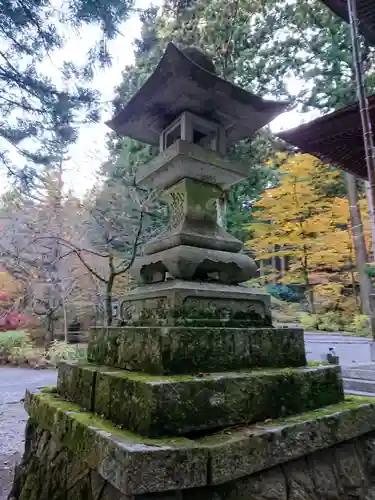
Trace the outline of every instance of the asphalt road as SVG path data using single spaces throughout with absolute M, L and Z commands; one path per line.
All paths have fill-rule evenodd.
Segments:
M 53 371 L 40 371 L 25 369 L 0 367 L 0 500 L 6 500 L 15 464 L 19 461 L 23 452 L 24 434 L 25 424 L 27 417 L 21 401 L 23 399 L 26 388 L 34 390 L 40 387 L 54 385 L 56 382 L 56 373 Z
M 339 334 L 315 334 L 305 333 L 305 347 L 308 360 L 315 361 L 322 361 L 322 356 L 327 353 L 329 348 L 333 347 L 340 358 L 340 365 L 349 365 L 353 363 L 371 363 L 370 352 L 370 339 L 358 337 L 350 337 Z
M 56 373 L 52 371 L 40 371 L 25 369 L 0 367 L 0 500 L 6 500 L 15 464 L 19 461 L 23 450 L 25 421 L 27 417 L 21 401 L 27 388 L 34 390 L 40 387 L 54 385 L 56 381 Z M 353 363 L 363 363 L 370 362 L 370 356 L 369 339 L 343 336 L 339 334 L 314 334 L 306 333 L 305 338 L 306 351 L 308 360 L 321 361 L 323 356 L 327 353 L 329 348 L 333 347 L 340 358 L 341 364 L 346 365 Z

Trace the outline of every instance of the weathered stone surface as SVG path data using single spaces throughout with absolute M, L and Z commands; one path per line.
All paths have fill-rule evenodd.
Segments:
M 219 250 L 227 252 L 239 252 L 242 248 L 243 244 L 218 225 L 216 201 L 222 194 L 222 190 L 216 185 L 197 181 L 191 178 L 184 178 L 166 190 L 161 198 L 171 206 L 171 218 L 166 228 L 154 239 L 145 244 L 144 254 L 149 255 L 182 245 Z
M 315 485 L 309 471 L 306 458 L 286 463 L 283 468 L 286 479 L 288 492 L 288 500 L 320 500 L 317 494 Z
M 257 328 L 225 328 L 209 327 L 203 328 L 183 327 L 129 327 L 95 328 L 91 330 L 88 351 L 88 358 L 90 362 L 101 365 L 144 372 L 155 375 L 172 374 L 197 374 L 203 372 L 217 372 L 256 368 L 277 368 L 306 366 L 306 360 L 303 336 L 303 331 L 299 329 Z
M 230 161 L 215 152 L 196 144 L 192 144 L 184 140 L 178 140 L 156 157 L 146 164 L 140 166 L 137 177 L 138 181 L 146 185 L 152 185 L 161 188 L 173 185 L 183 178 L 189 178 L 206 183 L 211 182 L 222 189 L 226 189 L 232 184 L 240 181 L 247 177 L 248 173 L 248 167 L 243 164 Z
M 205 474 L 204 486 L 191 487 L 192 481 L 186 481 L 185 474 L 192 478 L 192 469 L 182 468 L 179 460 L 165 464 L 162 460 L 157 464 L 150 454 L 143 467 L 136 466 L 133 454 L 127 454 L 127 461 L 123 457 L 124 441 L 119 436 L 127 435 L 127 448 L 131 439 L 138 439 L 138 445 L 133 444 L 134 450 L 143 453 L 153 447 L 165 459 L 166 440 L 146 440 L 115 429 L 100 419 L 91 418 L 72 404 L 69 411 L 65 405 L 54 396 L 42 394 L 38 396 L 29 396 L 26 405 L 33 417 L 28 422 L 23 462 L 17 472 L 11 498 L 17 500 L 252 500 L 374 500 L 375 478 L 372 472 L 373 455 L 371 451 L 375 440 L 375 403 L 360 403 L 353 399 L 342 405 L 333 406 L 318 415 L 310 414 L 301 415 L 297 423 L 290 419 L 271 425 L 249 427 L 246 435 L 242 431 L 242 440 L 253 442 L 254 446 L 248 449 L 248 455 L 253 461 L 253 473 L 249 473 L 250 468 L 240 469 L 227 476 L 228 480 L 215 485 L 215 473 L 204 466 Z M 117 436 L 117 447 L 110 450 L 107 466 L 112 462 L 112 469 L 100 466 L 101 460 L 100 451 L 112 437 Z M 213 460 L 216 445 L 204 439 L 191 444 L 194 448 L 207 447 L 206 464 Z M 126 494 L 121 491 L 117 485 L 124 486 L 127 481 L 131 483 L 133 492 L 136 483 L 148 486 L 149 491 Z M 175 489 L 168 480 L 166 491 L 159 491 L 160 481 L 155 481 L 155 475 L 164 476 L 167 469 L 169 477 L 174 476 Z M 233 433 L 214 437 L 215 441 L 230 443 L 234 438 L 239 444 L 237 431 L 228 431 Z M 279 443 L 276 436 L 279 432 L 284 440 L 283 454 L 275 464 Z M 264 457 L 275 447 L 274 455 L 258 463 L 261 456 L 257 450 L 263 449 Z M 41 423 L 47 422 L 51 427 L 51 432 L 34 422 L 37 414 Z M 168 446 L 186 448 L 188 440 L 181 440 Z M 85 434 L 80 426 L 84 420 L 91 433 Z M 242 450 L 226 448 L 225 453 L 239 454 Z M 306 446 L 308 439 L 315 440 L 314 446 Z M 88 447 L 94 447 L 94 454 L 88 454 Z M 291 429 L 296 437 L 291 439 Z M 50 410 L 53 419 L 47 416 Z M 33 405 L 38 399 L 40 405 Z M 315 446 L 317 452 L 311 452 Z
M 107 481 L 124 494 L 131 495 L 149 492 L 159 492 L 192 487 L 207 484 L 208 451 L 192 441 L 184 439 L 157 441 L 152 441 L 115 427 L 109 422 L 89 413 L 81 411 L 77 405 L 65 402 L 53 394 L 45 392 L 35 395 L 27 392 L 25 405 L 31 419 L 38 422 L 41 428 L 50 432 L 55 442 L 67 448 L 91 469 L 95 469 Z
M 344 399 L 340 371 L 338 367 L 324 366 L 319 367 L 246 372 L 231 372 L 194 377 L 190 376 L 160 377 L 125 371 L 114 371 L 99 367 L 94 381 L 95 391 L 92 405 L 89 409 L 132 431 L 148 436 L 179 435 L 243 423 L 252 423 L 302 412 L 337 403 Z M 92 373 L 92 367 L 71 363 L 64 363 L 63 368 L 64 374 L 71 369 L 75 373 L 84 372 L 88 369 Z M 69 400 L 82 406 L 80 396 L 73 385 L 71 392 L 64 390 Z
M 96 366 L 86 365 L 86 370 L 81 370 L 76 364 L 71 364 L 61 363 L 58 368 L 58 383 L 59 393 L 64 397 L 73 401 L 78 401 L 82 408 L 91 409 L 93 400 L 96 371 Z
M 326 409 L 273 422 L 251 426 L 245 429 L 232 432 L 230 436 L 225 434 L 208 437 L 200 441 L 201 445 L 205 444 L 210 447 L 211 469 L 211 480 L 213 484 L 220 484 L 265 469 L 293 460 L 370 432 L 375 429 L 375 404 L 360 406 L 355 401 L 349 402 Z
M 375 403 L 352 400 L 326 408 L 320 412 L 313 412 L 299 415 L 297 419 L 290 418 L 261 425 L 255 425 L 196 440 L 182 438 L 156 439 L 145 438 L 114 427 L 108 422 L 89 413 L 80 411 L 79 406 L 63 402 L 55 394 L 44 393 L 33 395 L 28 393 L 25 404 L 31 418 L 38 421 L 42 428 L 51 432 L 54 441 L 76 453 L 92 468 L 98 470 L 101 476 L 126 495 L 188 488 L 206 484 L 223 484 L 293 460 L 373 431 L 375 427 Z
M 179 280 L 207 281 L 211 280 L 220 283 L 229 284 L 236 284 L 245 282 L 257 276 L 257 267 L 254 261 L 247 255 L 243 253 L 235 253 L 224 251 L 184 245 L 180 245 L 153 254 L 137 258 L 129 271 L 135 279 L 140 278 L 144 284 L 153 283 L 165 280 L 165 273 L 168 272 L 174 279 Z M 160 274 L 162 269 L 164 269 L 164 276 Z
M 328 449 L 313 454 L 307 457 L 308 466 L 311 470 L 311 474 L 315 487 L 318 498 L 326 498 L 332 500 L 340 500 L 340 494 L 336 471 L 332 449 Z
M 334 449 L 334 460 L 336 467 L 338 477 L 343 489 L 350 492 L 354 498 L 361 493 L 367 484 L 367 476 L 366 471 L 364 468 L 365 459 L 362 448 L 354 442 L 344 443 L 337 445 Z
M 128 293 L 121 306 L 121 316 L 127 325 L 148 326 L 166 325 L 173 326 L 179 325 L 200 326 L 249 327 L 271 325 L 271 307 L 270 296 L 259 291 L 243 286 L 235 286 L 222 284 L 193 282 L 176 280 L 170 280 L 163 283 L 157 283 L 137 288 Z
M 286 480 L 281 468 L 274 468 L 272 470 L 246 477 L 226 484 L 219 487 L 209 487 L 198 489 L 189 490 L 182 492 L 182 500 L 290 500 L 287 496 L 287 485 Z

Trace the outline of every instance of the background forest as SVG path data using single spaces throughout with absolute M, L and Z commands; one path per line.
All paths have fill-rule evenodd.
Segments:
M 85 104 L 92 116 L 95 97 L 82 91 L 75 101 L 59 98 L 59 107 L 43 106 L 40 111 L 47 123 L 56 118 L 39 156 L 32 156 L 25 150 L 25 167 L 20 171 L 10 171 L 14 179 L 13 187 L 2 197 L 0 209 L 0 306 L 3 330 L 20 328 L 27 324 L 29 331 L 43 332 L 44 342 L 51 342 L 56 332 L 66 337 L 69 324 L 78 320 L 81 330 L 93 323 L 115 324 L 118 319 L 118 303 L 132 284 L 127 272 L 146 239 L 156 232 L 167 216 L 163 206 L 158 205 L 152 193 L 139 189 L 134 182 L 136 168 L 158 152 L 131 139 L 119 139 L 108 132 L 109 159 L 101 167 L 95 187 L 81 200 L 64 189 L 64 163 L 68 142 L 74 140 L 75 108 Z M 276 320 L 289 322 L 301 321 L 307 329 L 351 330 L 361 334 L 367 334 L 368 295 L 371 290 L 372 229 L 369 221 L 365 183 L 320 162 L 308 155 L 299 154 L 272 134 L 269 129 L 263 129 L 256 137 L 233 146 L 228 157 L 248 164 L 249 178 L 232 188 L 222 199 L 223 221 L 228 231 L 242 240 L 259 264 L 259 278 L 248 285 L 266 288 L 273 296 Z M 169 1 L 138 11 L 142 24 L 141 37 L 134 42 L 135 63 L 124 68 L 122 82 L 116 90 L 112 112 L 118 111 L 150 75 L 170 40 L 182 47 L 193 44 L 212 56 L 219 75 L 263 97 L 291 101 L 298 112 L 321 114 L 346 106 L 356 101 L 351 62 L 350 29 L 318 0 L 209 0 Z M 375 90 L 374 49 L 362 44 L 362 53 L 368 77 L 366 84 L 370 93 Z M 23 87 L 24 101 L 12 103 L 15 108 L 23 106 L 34 90 Z M 2 133 L 11 137 L 9 125 L 4 123 Z M 126 12 L 120 12 L 117 22 L 126 17 Z M 51 90 L 38 88 L 42 94 Z M 136 8 L 129 4 L 127 12 Z M 86 68 L 85 79 L 91 75 Z

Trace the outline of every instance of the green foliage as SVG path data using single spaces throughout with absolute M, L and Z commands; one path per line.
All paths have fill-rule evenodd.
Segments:
M 46 359 L 55 367 L 60 361 L 67 360 L 86 360 L 87 354 L 86 348 L 79 348 L 68 343 L 54 340 L 49 347 L 46 353 Z
M 375 265 L 372 263 L 370 263 L 365 266 L 366 275 L 367 274 L 370 278 L 374 278 L 375 276 Z
M 370 321 L 368 316 L 366 315 L 355 315 L 352 319 L 352 320 L 347 326 L 347 331 L 355 333 L 356 335 L 370 337 L 371 335 Z
M 53 341 L 51 345 L 46 349 L 37 346 L 25 332 L 20 331 L 8 332 L 0 334 L 0 364 L 5 363 L 20 366 L 28 366 L 32 368 L 43 368 L 54 367 L 62 360 L 80 360 L 85 361 L 87 358 L 87 348 L 83 347 L 73 346 L 65 342 Z
M 9 331 L 0 333 L 0 345 L 4 345 L 8 343 L 8 342 L 14 344 L 18 343 L 23 340 L 26 336 L 26 332 L 18 330 L 14 330 L 16 331 Z
M 318 315 L 314 314 L 310 314 L 306 312 L 302 312 L 297 315 L 299 321 L 305 330 L 313 330 L 317 329 L 319 322 Z
M 318 326 L 317 324 L 319 330 L 328 331 L 340 331 L 344 330 L 345 322 L 344 324 L 343 317 L 339 311 L 327 311 L 327 312 L 318 316 Z
M 117 35 L 119 25 L 127 18 L 132 4 L 130 0 L 69 0 L 62 5 L 60 12 L 56 8 L 56 4 L 50 0 L 23 0 L 19 2 L 1 1 L 0 18 L 1 30 L 0 38 L 2 47 L 0 62 L 0 78 L 2 90 L 0 101 L 0 136 L 3 140 L 0 161 L 13 172 L 10 153 L 19 152 L 27 162 L 19 178 L 25 182 L 34 174 L 36 165 L 48 165 L 54 161 L 62 143 L 66 145 L 75 140 L 77 136 L 77 111 L 84 120 L 98 120 L 99 114 L 98 110 L 99 98 L 98 94 L 90 88 L 89 81 L 92 79 L 96 65 L 107 66 L 111 61 L 106 42 Z M 42 71 L 43 63 L 51 64 L 51 54 L 55 51 L 63 48 L 71 34 L 88 25 L 100 26 L 100 33 L 98 40 L 94 37 L 84 65 L 80 67 L 67 59 L 56 69 L 62 80 L 61 86 L 57 86 Z
M 371 331 L 369 325 L 369 318 L 365 315 L 346 316 L 339 311 L 328 311 L 325 313 L 312 315 L 305 312 L 298 313 L 298 319 L 305 330 L 314 330 L 330 332 L 340 332 L 352 335 L 370 337 L 371 335 Z
M 292 288 L 285 285 L 271 285 L 267 287 L 267 291 L 271 296 L 276 297 L 276 298 L 286 302 L 295 302 L 295 303 L 300 301 L 300 297 Z
M 23 343 L 27 340 L 27 336 L 25 332 L 19 331 L 8 331 L 0 334 L 0 363 L 3 359 L 4 362 L 7 361 L 9 356 L 12 351 L 21 347 Z

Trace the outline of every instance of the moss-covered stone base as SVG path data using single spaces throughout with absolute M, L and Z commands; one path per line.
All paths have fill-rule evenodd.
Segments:
M 208 327 L 204 328 L 182 327 L 157 327 L 126 327 L 92 328 L 89 335 L 88 356 L 89 361 L 97 364 L 160 375 L 165 374 L 197 374 L 201 372 L 217 372 L 266 367 L 277 368 L 306 366 L 303 330 L 296 328 L 230 328 Z
M 45 391 L 38 394 L 27 393 L 25 403 L 32 425 L 40 431 L 47 431 L 45 439 L 52 442 L 52 450 L 48 456 L 46 468 L 39 472 L 37 485 L 46 484 L 51 480 L 46 475 L 52 473 L 53 451 L 62 450 L 72 455 L 85 471 L 94 471 L 126 498 L 132 499 L 142 495 L 160 493 L 154 498 L 168 498 L 176 492 L 183 491 L 183 498 L 194 498 L 187 496 L 193 491 L 213 500 L 222 499 L 244 500 L 265 498 L 278 500 L 289 497 L 265 496 L 228 496 L 228 487 L 237 492 L 237 486 L 247 482 L 257 483 L 259 475 L 270 469 L 286 468 L 289 462 L 301 459 L 306 456 L 363 436 L 375 432 L 375 401 L 353 398 L 319 411 L 288 418 L 240 428 L 229 428 L 218 434 L 187 438 L 149 439 L 120 429 L 94 414 L 82 411 L 78 406 L 63 401 L 54 392 Z M 57 496 L 43 497 L 30 486 L 22 497 L 14 495 L 16 499 L 29 500 L 62 498 Z M 26 466 L 21 484 L 33 484 L 35 477 L 33 470 L 39 468 L 38 463 Z M 359 497 L 326 497 L 318 495 L 301 499 L 346 498 L 363 498 Z M 91 498 L 77 493 L 75 500 Z M 30 445 L 26 442 L 26 456 L 28 456 Z M 34 453 L 35 459 L 39 461 L 38 454 Z M 290 500 L 295 500 L 300 497 L 290 497 Z M 216 498 L 212 492 L 218 492 Z
M 184 435 L 193 432 L 221 428 L 237 424 L 252 423 L 299 413 L 341 402 L 344 398 L 340 368 L 333 366 L 325 366 L 310 368 L 296 368 L 234 372 L 219 374 L 203 374 L 199 376 L 153 376 L 121 370 L 65 362 L 59 365 L 58 393 L 66 399 L 107 418 L 116 424 L 135 432 L 148 436 Z
M 165 458 L 168 448 L 167 442 L 138 442 L 138 453 L 148 457 L 143 466 L 137 468 L 134 455 L 123 449 L 124 439 L 119 431 L 101 425 L 98 420 L 88 420 L 85 424 L 92 434 L 77 438 L 69 424 L 59 440 L 54 424 L 47 416 L 53 414 L 60 433 L 62 423 L 83 422 L 74 408 L 62 410 L 52 394 L 29 397 L 27 405 L 32 415 L 27 427 L 25 451 L 22 463 L 18 469 L 10 496 L 11 500 L 337 500 L 374 500 L 375 493 L 375 405 L 350 401 L 340 406 L 328 408 L 315 416 L 302 414 L 299 421 L 287 420 L 273 425 L 243 429 L 241 440 L 247 442 L 247 461 L 253 461 L 253 471 L 239 460 L 245 448 L 232 449 L 227 447 L 228 443 L 239 439 L 239 431 L 201 441 L 195 447 L 199 454 L 206 448 L 205 461 L 191 462 L 195 450 L 185 462 L 185 470 L 181 469 L 184 460 L 179 459 L 155 462 L 158 453 Z M 105 464 L 101 462 L 104 453 L 99 454 L 95 464 L 94 454 L 89 454 L 89 446 L 95 444 L 93 452 L 97 452 L 97 445 L 92 439 L 96 432 L 102 447 L 106 448 L 106 442 L 117 435 L 118 449 L 114 447 Z M 227 460 L 221 463 L 221 468 L 231 462 L 237 462 L 236 471 L 231 466 L 218 477 L 217 472 L 218 447 L 222 447 Z M 187 449 L 185 443 L 170 444 L 168 449 Z M 34 423 L 36 415 L 43 416 L 38 424 Z M 266 462 L 267 452 L 274 450 Z M 285 443 L 280 450 L 280 438 Z M 262 440 L 262 433 L 268 436 L 266 440 Z M 88 438 L 87 444 L 83 446 L 83 440 Z M 204 481 L 199 487 L 193 485 Z M 130 435 L 126 438 L 129 447 Z M 133 453 L 137 452 L 134 442 Z
M 218 326 L 243 328 L 250 327 L 262 327 L 272 326 L 270 296 L 260 291 L 245 286 L 231 285 L 226 285 L 222 283 L 202 281 L 171 280 L 145 285 L 130 291 L 121 305 L 121 316 L 127 325 L 149 326 L 162 325 L 175 326 L 179 325 L 192 326 Z M 229 274 L 233 277 L 240 270 L 235 262 L 236 258 L 233 254 L 225 252 L 214 255 L 215 251 L 211 255 L 205 254 L 206 265 L 210 259 L 221 256 L 226 261 L 220 271 L 224 274 L 228 272 L 228 267 L 232 269 Z M 202 254 L 200 249 L 183 245 L 175 250 L 184 260 L 187 250 L 189 257 L 187 264 L 190 270 L 195 267 L 191 260 L 201 260 Z M 150 266 L 150 258 L 155 262 L 150 269 L 152 273 L 165 272 L 165 264 L 159 260 L 164 254 L 159 253 L 153 257 L 144 257 Z M 247 257 L 239 256 L 240 261 L 247 267 L 249 262 Z M 211 262 L 216 268 L 217 263 Z M 211 274 L 216 272 L 211 268 Z

